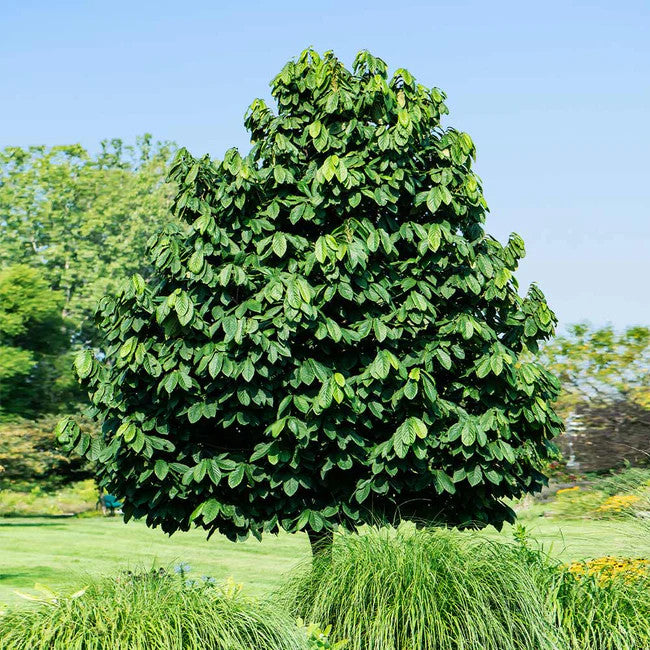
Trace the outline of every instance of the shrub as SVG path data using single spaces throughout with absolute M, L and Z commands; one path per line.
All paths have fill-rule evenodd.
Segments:
M 0 516 L 27 516 L 60 515 L 74 515 L 94 512 L 98 497 L 96 485 L 92 479 L 79 482 L 56 489 L 51 489 L 47 486 L 42 487 L 38 484 L 32 485 L 31 488 L 23 487 L 19 489 L 0 489 Z
M 614 496 L 619 494 L 632 492 L 641 490 L 650 486 L 650 469 L 646 468 L 640 468 L 628 467 L 622 471 L 616 472 L 611 472 L 608 476 L 598 479 L 596 483 L 598 488 L 609 496 Z
M 0 423 L 0 488 L 24 489 L 25 485 L 36 482 L 49 488 L 56 487 L 69 482 L 81 480 L 90 476 L 88 463 L 77 455 L 71 456 L 62 452 L 53 432 L 57 421 L 56 416 L 48 416 L 35 421 L 27 420 Z M 84 420 L 84 426 L 93 429 L 92 423 Z
M 417 530 L 403 526 L 396 530 L 372 530 L 366 534 L 337 536 L 331 560 L 319 555 L 312 564 L 298 572 L 279 595 L 294 612 L 313 620 L 332 623 L 332 641 L 349 638 L 348 650 L 638 650 L 650 648 L 650 574 L 647 560 L 630 558 L 603 558 L 563 567 L 530 542 L 523 527 L 516 530 L 516 544 L 488 541 L 473 534 L 439 530 Z
M 349 650 L 448 650 L 462 648 L 468 650 L 511 650 L 558 648 L 558 634 L 544 614 L 544 598 L 534 578 L 536 574 L 516 546 L 486 541 L 468 533 L 455 533 L 445 530 L 416 530 L 412 527 L 402 526 L 396 530 L 374 529 L 365 534 L 336 536 L 332 558 L 317 556 L 312 565 L 297 573 L 280 595 L 294 612 L 310 620 L 328 622 L 333 626 L 332 639 L 349 639 Z
M 253 650 L 307 650 L 310 646 L 304 630 L 298 628 L 290 618 L 267 603 L 256 602 L 242 596 L 238 589 L 218 587 L 211 584 L 209 580 L 187 581 L 184 575 L 176 576 L 164 572 L 155 571 L 148 573 L 123 575 L 120 580 L 106 579 L 92 583 L 80 597 L 60 598 L 53 594 L 40 607 L 10 611 L 6 616 L 0 618 L 0 646 L 5 650 L 32 650 L 38 648 L 53 650 Z

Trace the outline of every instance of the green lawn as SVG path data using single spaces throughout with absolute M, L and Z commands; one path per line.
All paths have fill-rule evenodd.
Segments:
M 119 518 L 12 518 L 0 519 L 0 603 L 10 603 L 20 599 L 13 590 L 30 590 L 37 582 L 56 589 L 83 586 L 86 574 L 114 574 L 122 569 L 166 565 L 181 561 L 191 564 L 191 576 L 209 575 L 221 579 L 229 577 L 244 584 L 249 594 L 260 595 L 279 585 L 283 574 L 298 562 L 309 559 L 309 548 L 306 536 L 283 534 L 277 537 L 268 537 L 261 543 L 254 540 L 236 544 L 216 535 L 208 542 L 200 531 L 176 534 L 171 538 L 138 522 L 123 524 Z M 557 556 L 564 560 L 585 558 L 609 554 L 650 556 L 650 530 L 630 522 L 566 521 L 528 517 L 524 514 L 520 519 L 538 539 Z M 484 534 L 491 536 L 499 535 L 493 531 Z

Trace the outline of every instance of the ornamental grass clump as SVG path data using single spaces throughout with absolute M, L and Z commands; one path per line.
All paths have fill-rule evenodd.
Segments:
M 43 648 L 50 650 L 256 650 L 306 650 L 310 647 L 305 630 L 299 629 L 293 620 L 270 605 L 245 598 L 236 588 L 215 586 L 208 580 L 187 580 L 184 575 L 170 575 L 163 571 L 141 574 L 125 574 L 119 579 L 104 579 L 94 582 L 83 592 L 67 598 L 52 595 L 37 608 L 11 610 L 0 618 L 0 647 L 4 650 L 31 650 Z
M 445 530 L 416 530 L 408 525 L 396 529 L 373 529 L 362 535 L 341 535 L 336 537 L 332 555 L 322 554 L 295 576 L 282 593 L 296 613 L 310 620 L 331 623 L 333 640 L 348 639 L 348 650 L 525 650 L 561 649 L 561 634 L 545 614 L 545 600 L 537 582 L 538 567 L 524 558 L 518 546 L 488 541 L 470 533 L 456 533 Z

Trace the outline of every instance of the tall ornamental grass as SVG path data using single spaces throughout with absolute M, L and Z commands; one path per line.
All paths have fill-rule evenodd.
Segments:
M 347 650 L 650 650 L 650 577 L 641 570 L 613 573 L 606 567 L 603 573 L 580 575 L 561 565 L 531 545 L 520 529 L 516 543 L 490 541 L 473 534 L 438 529 L 418 530 L 404 525 L 397 530 L 373 529 L 364 534 L 337 536 L 332 555 L 322 555 L 296 573 L 279 595 L 289 610 L 309 620 L 332 623 L 332 640 L 348 639 Z
M 337 536 L 331 557 L 322 554 L 296 574 L 279 595 L 295 613 L 308 620 L 331 623 L 333 627 L 332 639 L 348 639 L 348 650 L 555 650 L 560 647 L 560 636 L 545 612 L 545 600 L 536 580 L 537 576 L 517 547 L 445 530 L 419 530 L 403 526 L 396 530 L 371 530 L 365 534 Z
M 0 647 L 4 650 L 256 650 L 305 650 L 309 647 L 305 631 L 297 627 L 294 620 L 270 605 L 246 599 L 235 590 L 223 590 L 204 582 L 188 585 L 186 581 L 170 575 L 143 574 L 118 580 L 106 579 L 91 584 L 79 598 L 60 598 L 33 608 L 15 610 L 0 618 Z

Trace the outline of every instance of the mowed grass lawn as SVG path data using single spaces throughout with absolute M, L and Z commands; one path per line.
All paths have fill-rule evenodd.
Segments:
M 118 518 L 12 518 L 0 519 L 0 603 L 12 604 L 21 599 L 13 590 L 30 591 L 36 583 L 63 590 L 82 587 L 88 574 L 114 575 L 121 570 L 167 566 L 180 562 L 190 563 L 192 577 L 207 575 L 220 579 L 232 578 L 244 585 L 248 594 L 260 596 L 281 584 L 283 575 L 298 563 L 309 559 L 309 545 L 305 534 L 269 536 L 260 543 L 253 539 L 236 544 L 216 535 L 207 542 L 204 534 L 197 530 L 168 537 L 158 530 L 150 530 L 141 522 L 124 523 Z M 532 519 L 524 515 L 521 520 L 537 540 L 561 560 L 577 560 L 605 555 L 650 556 L 650 528 L 631 522 L 605 522 L 586 520 L 559 521 L 539 517 Z M 500 535 L 492 530 L 482 533 L 489 537 Z M 508 527 L 501 535 L 509 536 L 512 530 Z

